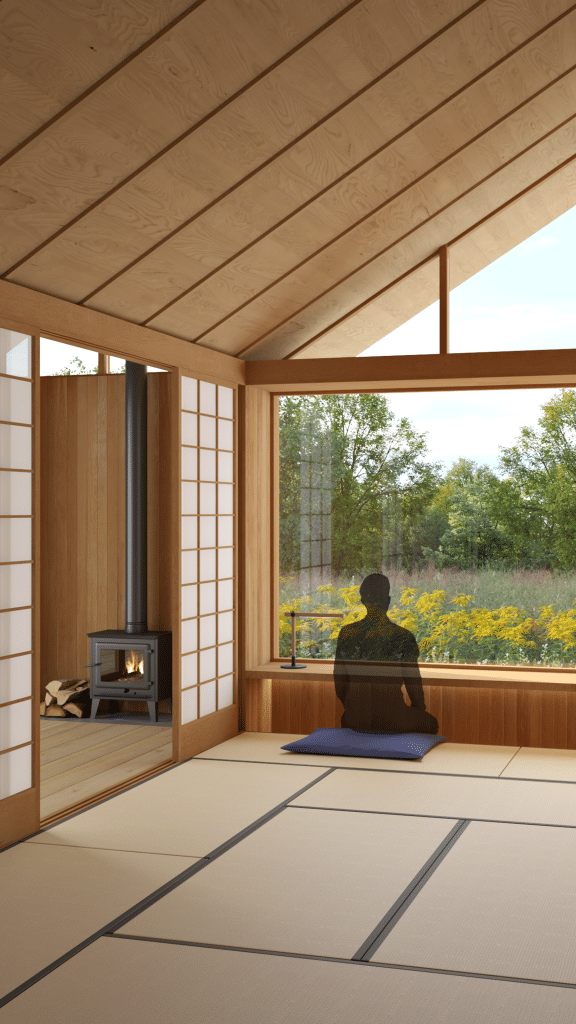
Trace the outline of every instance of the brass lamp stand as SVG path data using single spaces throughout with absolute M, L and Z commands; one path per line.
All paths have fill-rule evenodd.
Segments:
M 285 613 L 286 617 L 290 617 L 292 621 L 291 652 L 291 664 L 279 666 L 284 669 L 303 669 L 307 667 L 305 664 L 296 664 L 296 646 L 295 623 L 295 618 L 297 617 L 313 619 L 323 617 L 335 619 L 338 618 L 344 618 L 344 613 L 299 613 L 293 610 L 289 613 Z

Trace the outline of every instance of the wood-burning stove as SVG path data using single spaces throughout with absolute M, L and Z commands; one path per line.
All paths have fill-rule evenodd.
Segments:
M 147 624 L 147 366 L 126 361 L 126 630 L 107 630 L 90 633 L 90 677 L 91 719 L 95 718 L 100 698 L 147 702 L 151 721 L 157 721 L 158 701 L 171 696 L 172 633 L 168 631 L 149 631 Z
M 172 633 L 165 631 L 150 631 L 129 634 L 120 630 L 108 630 L 88 634 L 90 641 L 90 674 L 91 718 L 95 719 L 100 698 L 147 702 L 151 721 L 157 721 L 158 701 L 171 697 Z

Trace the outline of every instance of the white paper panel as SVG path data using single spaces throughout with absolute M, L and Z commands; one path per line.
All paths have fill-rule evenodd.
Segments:
M 10 379 L 5 377 L 0 377 L 0 419 L 18 423 L 31 423 L 32 402 L 32 386 L 31 382 Z
M 200 447 L 214 449 L 216 448 L 216 418 L 204 416 L 200 415 Z
M 233 438 L 233 422 L 219 419 L 218 422 L 218 448 L 225 450 L 232 451 L 234 447 Z
M 199 546 L 202 548 L 210 547 L 211 548 L 216 547 L 216 516 L 200 516 L 200 541 Z
M 19 377 L 31 377 L 31 336 L 0 328 L 0 372 Z
M 197 526 L 198 520 L 198 516 L 189 516 L 183 515 L 181 518 L 182 523 L 181 534 L 181 543 L 182 549 L 186 549 L 197 548 L 198 544 L 198 531 Z
M 32 557 L 32 541 L 31 518 L 19 518 L 4 519 L 0 518 L 0 562 L 30 561 Z
M 196 684 L 198 675 L 197 666 L 198 657 L 196 653 L 184 655 L 181 660 L 181 688 L 185 689 Z
M 197 415 L 193 413 L 183 411 L 181 414 L 181 441 L 182 445 L 190 446 L 194 446 L 198 445 Z
M 185 584 L 197 582 L 197 551 L 184 551 L 181 555 L 181 583 Z
M 224 483 L 218 483 L 218 500 L 219 506 L 218 508 L 219 514 L 230 515 L 234 514 L 234 507 L 233 500 L 234 489 L 232 484 Z
M 198 686 L 181 692 L 181 725 L 197 719 L 198 715 L 197 707 L 198 699 Z
M 16 565 L 0 565 L 0 610 L 30 606 L 32 602 L 32 567 L 30 562 Z
M 216 481 L 216 455 L 215 451 L 200 449 L 200 457 L 199 476 L 200 480 L 209 481 Z
M 216 582 L 200 583 L 199 594 L 199 599 L 200 615 L 206 615 L 216 613 Z
M 183 515 L 196 515 L 198 502 L 197 501 L 197 483 L 184 481 L 181 485 L 181 511 Z
M 20 472 L 8 471 L 0 471 L 0 515 L 11 516 L 24 516 L 31 515 L 32 509 L 32 472 Z
M 199 552 L 199 580 L 202 582 L 216 579 L 216 553 L 215 549 L 206 549 Z
M 200 717 L 207 715 L 216 711 L 216 681 L 214 680 L 200 686 L 199 691 Z
M 228 547 L 233 545 L 234 541 L 234 520 L 232 516 L 218 516 L 218 547 Z
M 233 685 L 233 676 L 231 674 L 218 679 L 218 708 L 219 710 L 234 703 Z
M 195 618 L 181 621 L 181 653 L 184 654 L 197 650 L 197 619 Z
M 181 613 L 182 619 L 188 619 L 194 617 L 198 614 L 197 585 L 193 584 L 194 585 L 183 585 L 181 589 L 182 596 Z
M 224 675 L 233 672 L 233 643 L 218 646 L 218 675 Z
M 182 409 L 197 412 L 197 397 L 198 383 L 196 379 L 182 376 L 181 381 Z
M 218 579 L 224 579 L 233 576 L 234 567 L 233 552 L 233 548 L 220 548 L 218 551 Z
M 31 744 L 0 755 L 0 800 L 32 787 L 32 749 Z
M 201 514 L 212 515 L 216 514 L 216 483 L 201 483 L 199 487 L 200 495 L 199 501 Z
M 0 704 L 21 699 L 31 695 L 32 681 L 32 657 L 30 653 L 0 660 Z
M 0 657 L 31 651 L 32 646 L 31 635 L 31 609 L 0 612 Z
M 219 611 L 233 609 L 234 594 L 233 579 L 218 582 L 218 607 Z
M 234 390 L 223 386 L 218 386 L 218 415 L 222 417 L 226 417 L 232 420 L 234 408 L 233 404 L 234 396 Z
M 187 447 L 181 447 L 182 457 L 182 480 L 196 480 L 198 475 L 198 469 L 197 448 Z
M 215 646 L 216 642 L 216 615 L 209 615 L 199 618 L 199 649 Z
M 225 452 L 218 452 L 218 481 L 233 482 L 234 477 L 233 454 Z
M 233 611 L 229 611 L 218 614 L 218 639 L 219 645 L 233 641 Z
M 4 751 L 12 747 L 31 742 L 32 738 L 32 703 L 31 698 L 18 703 L 0 707 L 0 751 Z
M 216 677 L 216 652 L 214 648 L 199 652 L 199 681 L 203 682 Z
M 201 381 L 199 383 L 199 389 L 200 395 L 199 404 L 200 412 L 209 415 L 216 415 L 216 385 L 207 382 Z
M 32 450 L 31 427 L 23 426 L 14 426 L 4 423 L 0 423 L 0 468 L 7 469 L 31 469 Z

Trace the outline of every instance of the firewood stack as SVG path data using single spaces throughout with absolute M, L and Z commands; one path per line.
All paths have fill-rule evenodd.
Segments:
M 90 717 L 90 705 L 89 682 L 84 679 L 60 679 L 47 683 L 45 701 L 40 704 L 40 715 L 47 717 Z

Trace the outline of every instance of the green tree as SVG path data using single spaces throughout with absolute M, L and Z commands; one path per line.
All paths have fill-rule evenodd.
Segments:
M 52 375 L 75 375 L 98 374 L 98 366 L 92 369 L 88 369 L 78 356 L 74 356 L 70 361 L 65 368 Z M 115 371 L 110 372 L 116 374 L 122 373 L 125 374 L 125 365 L 123 368 Z
M 542 406 L 542 412 L 536 428 L 524 427 L 516 444 L 508 448 L 502 448 L 501 467 L 506 476 L 508 487 L 507 501 L 502 506 L 502 515 L 524 561 L 551 568 L 572 569 L 576 567 L 576 390 L 564 389 Z
M 280 565 L 282 574 L 299 568 L 301 525 L 301 467 L 306 460 L 317 458 L 319 467 L 329 461 L 330 470 L 332 571 L 336 575 L 361 572 L 381 566 L 386 545 L 401 549 L 394 554 L 403 562 L 410 559 L 416 540 L 418 515 L 422 516 L 437 483 L 439 469 L 426 461 L 427 449 L 425 435 L 417 433 L 406 418 L 396 419 L 385 397 L 377 394 L 284 398 L 280 404 Z

